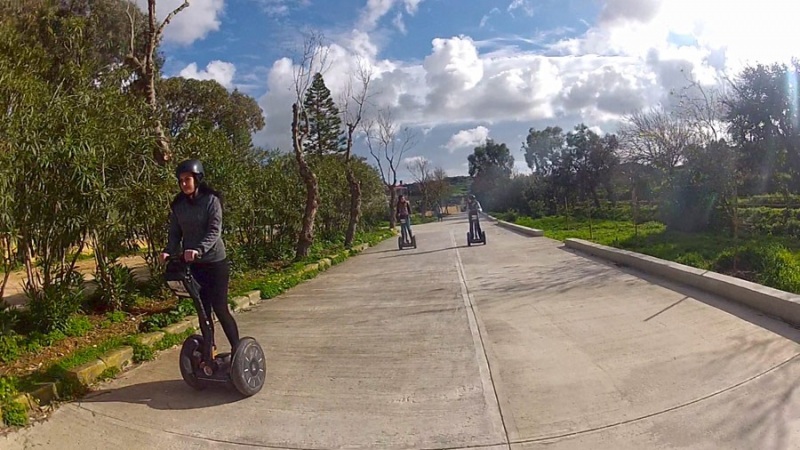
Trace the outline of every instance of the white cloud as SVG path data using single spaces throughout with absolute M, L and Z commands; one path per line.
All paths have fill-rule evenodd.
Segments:
M 487 24 L 489 19 L 490 19 L 491 15 L 498 14 L 501 12 L 498 8 L 494 7 L 489 13 L 483 16 L 480 22 L 479 27 L 482 28 Z
M 430 90 L 427 97 L 428 107 L 432 112 L 437 112 L 455 108 L 465 99 L 464 95 L 478 84 L 484 76 L 483 64 L 471 39 L 467 37 L 457 37 L 448 39 L 433 39 L 433 53 L 424 59 L 423 67 L 426 72 L 426 81 Z
M 371 31 L 375 29 L 380 19 L 390 12 L 395 5 L 400 3 L 401 0 L 367 0 L 365 8 L 361 11 L 358 28 L 367 31 Z M 415 15 L 422 0 L 402 0 L 404 4 L 406 13 L 410 15 Z M 394 23 L 398 20 L 395 16 Z
M 208 63 L 205 70 L 198 70 L 197 64 L 193 62 L 179 72 L 179 76 L 186 78 L 201 80 L 215 80 L 227 89 L 233 88 L 233 81 L 236 71 L 235 65 L 231 63 L 215 60 Z
M 375 28 L 379 20 L 390 11 L 390 9 L 394 6 L 395 0 L 368 0 L 365 9 L 361 11 L 360 28 L 364 28 L 367 30 L 371 30 Z
M 286 16 L 292 7 L 299 6 L 303 7 L 311 5 L 311 0 L 255 0 L 261 7 L 264 12 L 271 16 Z
M 403 16 L 401 12 L 398 12 L 395 16 L 392 22 L 395 27 L 403 34 L 407 34 L 407 31 L 405 25 L 403 21 Z
M 416 14 L 419 4 L 423 1 L 421 0 L 404 0 L 406 11 L 408 14 L 412 15 Z
M 524 11 L 527 16 L 532 17 L 534 13 L 534 7 L 530 4 L 529 0 L 513 0 L 506 10 L 513 15 L 513 11 L 520 8 Z
M 420 162 L 429 161 L 427 157 L 421 156 L 414 156 L 410 157 L 407 157 L 403 159 L 403 163 L 406 165 L 410 165 L 414 164 L 419 161 Z
M 444 146 L 451 154 L 456 150 L 462 148 L 473 148 L 482 144 L 486 141 L 489 135 L 489 129 L 483 126 L 478 126 L 472 129 L 462 130 L 451 136 L 449 140 Z
M 188 45 L 206 37 L 208 33 L 219 30 L 220 24 L 220 17 L 223 12 L 225 0 L 191 0 L 190 5 L 175 16 L 165 28 L 163 37 L 165 42 L 181 45 Z M 170 13 L 183 4 L 183 0 L 158 0 L 156 7 L 156 16 L 160 22 Z M 148 9 L 147 0 L 135 0 L 136 4 L 146 13 Z

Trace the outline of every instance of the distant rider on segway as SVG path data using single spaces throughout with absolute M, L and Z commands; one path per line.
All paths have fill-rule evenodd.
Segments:
M 401 223 L 401 234 L 404 226 L 409 241 L 411 240 L 412 236 L 410 218 L 411 215 L 410 204 L 404 195 L 400 195 L 396 207 L 396 214 L 397 218 Z M 403 224 L 401 219 L 405 219 L 405 224 Z
M 473 230 L 475 236 L 481 236 L 482 234 L 479 221 L 477 219 L 478 213 L 482 212 L 482 208 L 480 204 L 473 193 L 468 196 L 467 204 L 468 218 L 471 225 L 472 221 L 472 217 L 476 217 L 475 225 L 477 229 Z

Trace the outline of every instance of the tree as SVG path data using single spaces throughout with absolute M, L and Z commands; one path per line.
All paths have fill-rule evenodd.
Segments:
M 357 92 L 353 94 L 352 77 L 350 77 L 341 98 L 343 120 L 346 126 L 345 155 L 345 167 L 347 180 L 350 192 L 349 219 L 344 245 L 349 249 L 352 245 L 357 226 L 360 220 L 361 214 L 362 182 L 355 174 L 352 156 L 353 136 L 362 120 L 364 107 L 367 100 L 372 74 L 367 65 L 358 58 L 356 75 L 361 87 Z
M 613 190 L 611 186 L 611 173 L 618 163 L 618 159 L 616 153 L 619 145 L 615 134 L 607 135 L 602 138 L 584 124 L 579 124 L 574 130 L 567 134 L 566 139 L 567 147 L 565 151 L 568 155 L 572 167 L 567 170 L 574 170 L 574 179 L 579 190 L 579 194 L 585 196 L 591 196 L 595 206 L 599 209 L 600 205 L 598 193 L 598 188 L 604 186 L 613 201 Z
M 305 146 L 310 128 L 308 115 L 303 104 L 305 94 L 311 82 L 311 74 L 317 72 L 321 73 L 327 64 L 327 51 L 323 45 L 323 37 L 313 32 L 305 39 L 300 59 L 294 66 L 294 73 L 295 101 L 292 105 L 292 141 L 299 172 L 306 189 L 306 198 L 302 226 L 297 243 L 295 259 L 299 260 L 307 256 L 314 239 L 314 225 L 319 203 L 319 185 L 317 177 L 305 157 L 306 150 Z M 315 70 L 319 65 L 321 70 Z
M 431 208 L 433 199 L 431 195 L 434 182 L 432 170 L 430 165 L 430 161 L 422 157 L 413 158 L 413 162 L 407 165 L 407 168 L 412 175 L 415 184 L 418 188 L 422 198 L 421 205 L 425 209 Z
M 403 155 L 416 144 L 416 135 L 407 127 L 401 128 L 393 119 L 391 110 L 385 109 L 379 111 L 375 118 L 364 122 L 363 128 L 366 136 L 367 145 L 370 153 L 376 162 L 383 182 L 388 192 L 389 198 L 389 216 L 390 228 L 395 228 L 396 220 L 393 210 L 396 202 L 397 172 L 398 165 L 403 159 Z
M 130 8 L 136 8 L 128 3 L 129 10 L 128 14 L 131 32 L 130 50 L 125 59 L 129 67 L 136 72 L 137 80 L 135 84 L 135 91 L 143 93 L 154 116 L 153 122 L 156 135 L 156 148 L 154 152 L 154 159 L 162 164 L 172 159 L 169 140 L 158 114 L 159 105 L 157 100 L 156 87 L 156 80 L 157 70 L 155 62 L 155 52 L 160 42 L 165 28 L 176 15 L 189 6 L 189 0 L 185 0 L 180 6 L 168 14 L 160 25 L 156 21 L 156 0 L 148 0 L 148 28 L 146 44 L 143 54 L 139 54 L 136 43 L 136 37 L 135 33 L 136 27 L 135 19 L 136 15 L 130 12 Z
M 690 123 L 677 115 L 661 109 L 651 109 L 647 111 L 634 112 L 625 117 L 624 123 L 619 132 L 624 157 L 627 162 L 631 162 L 650 165 L 660 170 L 670 178 L 673 174 L 675 169 L 684 159 L 684 151 L 696 142 L 696 134 Z
M 432 201 L 436 202 L 437 207 L 441 208 L 442 204 L 446 202 L 452 194 L 454 189 L 449 182 L 446 171 L 441 167 L 435 167 L 432 174 L 428 189 L 429 195 Z
M 505 143 L 497 143 L 488 138 L 484 144 L 474 148 L 474 153 L 468 156 L 469 174 L 473 179 L 472 190 L 484 205 L 490 207 L 494 190 L 498 188 L 504 180 L 508 180 L 511 176 L 514 163 L 514 159 Z
M 740 166 L 743 170 L 747 185 L 746 189 L 753 194 L 781 190 L 785 192 L 800 189 L 800 179 L 796 178 L 800 171 L 800 112 L 795 105 L 798 97 L 798 65 L 796 61 L 792 69 L 783 64 L 761 65 L 746 68 L 732 83 L 732 94 L 726 102 L 728 110 L 725 116 L 728 121 L 731 138 L 740 148 Z M 793 185 L 784 184 L 783 179 L 792 177 Z
M 540 131 L 533 128 L 529 128 L 529 133 L 522 148 L 525 153 L 525 159 L 528 167 L 538 174 L 546 176 L 552 174 L 554 162 L 558 157 L 565 144 L 565 137 L 562 128 L 557 126 L 553 127 L 548 127 Z
M 256 100 L 235 90 L 231 94 L 215 80 L 197 80 L 180 77 L 172 77 L 161 81 L 160 85 L 163 122 L 167 124 L 167 128 L 172 139 L 180 139 L 191 124 L 198 124 L 209 129 L 220 129 L 234 146 L 247 147 L 252 144 L 251 135 L 264 127 L 265 123 L 262 111 Z
M 345 138 L 342 133 L 340 112 L 333 100 L 330 91 L 325 84 L 322 74 L 318 72 L 313 75 L 313 80 L 306 94 L 304 102 L 304 111 L 307 129 L 303 130 L 307 141 L 303 143 L 305 151 L 319 156 L 340 153 L 346 144 Z

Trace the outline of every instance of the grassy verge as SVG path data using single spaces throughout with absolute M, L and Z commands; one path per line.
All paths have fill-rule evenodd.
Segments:
M 714 271 L 790 292 L 800 294 L 800 244 L 793 237 L 783 236 L 747 235 L 736 240 L 723 233 L 685 233 L 667 230 L 660 222 L 648 222 L 635 226 L 629 221 L 575 219 L 561 216 L 536 219 L 528 217 L 516 217 L 515 224 L 543 230 L 546 237 L 562 241 L 569 238 L 576 238 L 652 256 L 707 270 Z
M 100 340 L 88 341 L 65 355 L 42 361 L 38 369 L 20 376 L 6 374 L 0 377 L 0 404 L 3 410 L 3 420 L 7 425 L 22 426 L 27 424 L 27 409 L 13 401 L 22 392 L 29 392 L 41 382 L 56 382 L 59 386 L 59 394 L 62 399 L 70 399 L 82 394 L 87 387 L 70 382 L 67 374 L 72 369 L 97 359 L 103 354 L 123 346 L 132 346 L 134 363 L 154 359 L 156 352 L 179 344 L 195 330 L 191 329 L 179 334 L 167 334 L 153 347 L 141 344 L 138 339 L 140 333 L 161 329 L 196 313 L 190 301 L 185 299 L 166 311 L 152 314 L 142 320 L 133 332 L 122 332 L 107 336 Z M 332 264 L 338 264 L 357 252 L 356 250 L 347 250 L 339 243 L 315 246 L 314 255 L 300 262 L 275 264 L 275 268 L 250 271 L 231 280 L 230 298 L 232 298 L 253 290 L 260 290 L 262 299 L 274 298 L 302 281 L 316 276 L 319 270 L 307 270 L 306 265 L 315 263 L 323 258 L 329 259 Z M 380 230 L 374 232 L 358 233 L 353 246 L 364 244 L 374 245 L 394 235 L 390 230 Z M 125 315 L 114 313 L 105 320 L 109 323 L 125 320 Z M 117 371 L 112 368 L 102 374 L 101 379 L 114 377 Z M 76 327 L 83 329 L 87 326 L 81 318 Z

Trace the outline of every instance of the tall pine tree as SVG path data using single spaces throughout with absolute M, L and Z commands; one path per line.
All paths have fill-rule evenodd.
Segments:
M 304 143 L 304 148 L 307 153 L 318 155 L 338 154 L 344 151 L 346 147 L 346 140 L 342 127 L 340 112 L 332 98 L 330 91 L 326 86 L 321 73 L 316 73 L 313 77 L 313 81 L 306 94 L 304 105 L 307 137 Z

